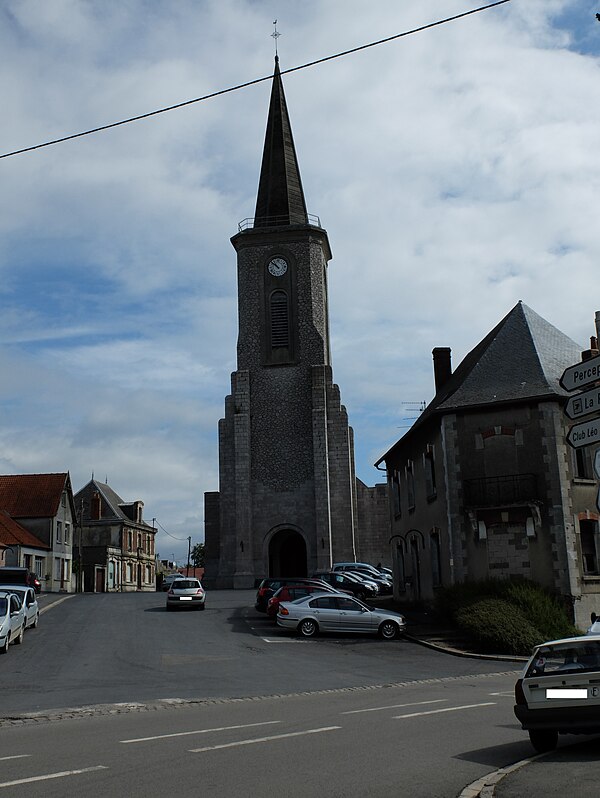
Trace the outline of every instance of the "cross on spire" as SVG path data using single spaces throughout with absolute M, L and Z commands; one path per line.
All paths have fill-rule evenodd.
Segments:
M 276 58 L 278 55 L 277 40 L 281 35 L 282 34 L 278 32 L 276 27 L 277 23 L 277 19 L 273 21 L 274 30 L 272 34 L 270 34 L 273 39 L 274 37 L 275 47 L 275 52 Z

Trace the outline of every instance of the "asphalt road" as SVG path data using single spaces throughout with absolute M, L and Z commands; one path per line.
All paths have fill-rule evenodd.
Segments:
M 43 614 L 39 628 L 28 632 L 24 643 L 0 659 L 0 795 L 55 796 L 86 794 L 95 796 L 161 796 L 175 792 L 228 797 L 266 795 L 306 798 L 314 796 L 444 798 L 459 795 L 464 786 L 492 771 L 532 755 L 528 739 L 511 714 L 515 671 L 504 663 L 457 658 L 402 641 L 386 642 L 370 638 L 331 636 L 305 641 L 281 632 L 253 608 L 253 592 L 223 591 L 209 594 L 207 611 L 165 613 L 163 594 L 88 595 L 71 597 Z M 7 717 L 38 711 L 61 719 L 10 725 Z M 60 708 L 90 706 L 89 716 L 65 717 Z M 139 702 L 138 707 L 118 708 L 114 702 Z

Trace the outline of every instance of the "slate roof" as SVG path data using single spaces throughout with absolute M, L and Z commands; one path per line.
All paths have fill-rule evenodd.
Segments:
M 276 56 L 261 169 L 254 223 L 255 227 L 274 225 L 307 224 L 307 212 L 300 174 L 281 77 L 278 57 Z
M 19 545 L 47 550 L 51 548 L 34 535 L 15 521 L 4 511 L 0 510 L 0 545 L 10 546 L 15 545 Z
M 0 509 L 14 518 L 51 518 L 57 514 L 61 500 L 62 493 L 70 483 L 68 473 L 52 473 L 46 474 L 0 475 Z
M 134 502 L 126 502 L 106 483 L 102 483 L 92 479 L 89 483 L 82 488 L 75 496 L 75 504 L 78 506 L 82 497 L 87 498 L 87 506 L 85 512 L 86 521 L 90 520 L 89 513 L 91 504 L 91 497 L 96 490 L 99 493 L 102 499 L 101 520 L 104 521 L 112 519 L 126 522 L 129 524 L 134 523 L 120 507 L 131 506 Z M 144 520 L 141 524 L 150 527 Z
M 558 383 L 564 369 L 580 360 L 583 348 L 520 301 L 463 360 L 404 437 L 408 436 L 434 414 L 501 403 L 519 402 L 537 399 L 568 396 Z M 385 459 L 387 452 L 377 461 L 377 465 Z

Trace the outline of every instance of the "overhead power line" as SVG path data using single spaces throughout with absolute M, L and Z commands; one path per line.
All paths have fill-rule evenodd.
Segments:
M 244 83 L 166 107 L 94 128 L 2 154 L 0 158 L 6 158 L 16 155 L 21 154 L 121 126 L 197 103 L 245 88 L 272 79 L 272 75 L 267 75 Z M 511 0 L 499 0 L 489 4 L 388 37 L 294 67 L 281 71 L 282 75 L 294 72 L 314 66 L 417 33 L 470 16 L 485 10 L 511 2 Z

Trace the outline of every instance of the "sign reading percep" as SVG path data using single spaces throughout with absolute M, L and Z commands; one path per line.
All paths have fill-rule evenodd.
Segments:
M 563 373 L 559 382 L 562 388 L 569 392 L 573 391 L 595 382 L 600 381 L 600 355 L 569 367 Z

